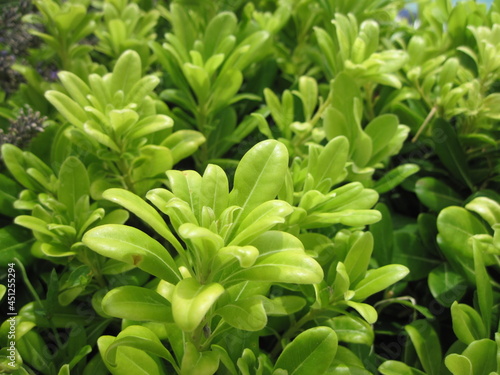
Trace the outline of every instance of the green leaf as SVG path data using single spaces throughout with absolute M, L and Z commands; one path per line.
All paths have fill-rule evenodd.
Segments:
M 198 351 L 192 343 L 188 341 L 185 346 L 184 355 L 182 359 L 182 362 L 180 374 L 185 375 L 213 375 L 217 370 L 219 366 L 219 357 L 217 353 L 209 351 Z
M 344 264 L 351 283 L 354 285 L 364 277 L 368 268 L 368 265 L 370 261 L 373 248 L 373 237 L 371 233 L 367 232 L 361 234 L 351 246 L 345 259 Z
M 90 183 L 86 168 L 82 162 L 75 157 L 68 157 L 63 163 L 59 172 L 58 200 L 66 206 L 69 217 L 74 220 L 80 213 L 76 212 L 77 202 L 84 196 L 89 195 Z
M 373 237 L 373 256 L 378 262 L 378 264 L 382 266 L 390 264 L 392 259 L 393 245 L 393 224 L 391 214 L 387 206 L 383 203 L 379 203 L 374 207 L 382 214 L 382 220 L 369 226 Z
M 172 233 L 163 219 L 155 209 L 138 196 L 124 189 L 113 188 L 106 190 L 103 194 L 103 198 L 118 204 L 130 211 L 154 229 L 159 234 L 173 245 L 177 250 L 182 248 L 176 237 Z
M 114 93 L 120 90 L 125 94 L 129 93 L 131 88 L 140 80 L 142 73 L 142 66 L 139 54 L 133 50 L 127 50 L 117 60 L 113 70 L 111 81 L 111 92 Z
M 284 296 L 276 297 L 271 299 L 261 296 L 266 314 L 270 316 L 284 316 L 293 314 L 299 311 L 306 305 L 306 301 L 303 297 L 291 295 L 286 295 Z
M 348 343 L 361 344 L 372 346 L 374 339 L 374 331 L 370 324 L 358 317 L 350 315 L 341 315 L 328 320 L 327 324 L 336 332 L 339 341 Z
M 170 117 L 163 115 L 152 115 L 144 118 L 135 124 L 131 130 L 127 135 L 127 138 L 132 139 L 137 139 L 162 130 L 169 129 L 173 127 L 173 121 Z
M 1 148 L 2 157 L 6 167 L 15 179 L 22 185 L 28 189 L 38 191 L 36 182 L 27 174 L 26 169 L 28 168 L 24 159 L 24 154 L 22 150 L 15 146 L 8 143 L 4 143 Z
M 417 320 L 404 327 L 410 338 L 415 348 L 421 364 L 427 374 L 432 375 L 437 375 L 441 374 L 440 369 L 441 368 L 442 354 L 440 342 L 438 337 L 435 331 L 428 321 L 424 320 Z
M 85 234 L 83 238 L 83 243 L 91 249 L 104 256 L 124 262 L 135 266 L 155 276 L 175 284 L 181 279 L 180 274 L 174 260 L 165 248 L 158 242 L 140 230 L 128 226 L 116 224 L 107 224 L 92 229 Z
M 88 86 L 83 80 L 76 75 L 70 72 L 66 71 L 62 71 L 58 73 L 58 77 L 66 90 L 75 101 L 82 107 L 89 105 L 89 102 L 87 98 L 87 95 L 91 94 L 90 88 Z
M 25 333 L 19 340 L 16 340 L 16 344 L 15 346 L 22 358 L 26 358 L 28 363 L 36 370 L 40 372 L 42 371 L 55 372 L 55 365 L 51 362 L 44 349 L 46 349 L 46 344 L 41 335 L 34 330 Z
M 175 287 L 172 298 L 172 305 L 174 321 L 184 332 L 192 332 L 198 327 L 207 313 L 224 291 L 224 287 L 218 283 L 214 283 L 203 285 L 193 278 L 188 278 L 180 281 Z
M 200 133 L 196 131 L 190 130 L 180 130 L 175 132 L 166 138 L 161 144 L 163 146 L 169 148 L 172 154 L 173 162 L 174 165 L 178 163 L 181 160 L 193 154 L 197 149 L 198 151 L 199 146 L 205 142 L 205 137 Z
M 116 360 L 116 366 L 112 366 L 108 363 L 104 362 L 109 372 L 113 375 L 167 375 L 163 369 L 164 367 L 157 359 L 153 359 L 149 354 L 142 350 L 131 347 L 121 346 L 117 349 Z M 97 344 L 102 358 L 106 355 L 107 350 L 117 339 L 121 338 L 120 333 L 116 338 L 112 336 L 107 336 L 107 335 L 99 337 Z
M 267 140 L 259 143 L 250 149 L 242 158 L 235 172 L 234 185 L 229 197 L 229 206 L 236 205 L 242 207 L 239 217 L 244 218 L 249 212 L 262 203 L 275 198 L 280 190 L 283 183 L 288 166 L 288 153 L 286 147 L 280 142 L 273 140 Z
M 128 319 L 138 321 L 150 321 L 169 322 L 172 318 L 172 309 L 169 302 L 159 294 L 152 290 L 146 288 L 128 285 L 115 288 L 108 292 L 104 297 L 102 301 L 102 307 L 104 312 L 109 315 L 123 319 Z
M 500 204 L 493 200 L 487 197 L 477 197 L 467 204 L 465 207 L 467 210 L 472 211 L 476 213 L 492 226 L 497 223 L 500 223 Z
M 234 245 L 245 245 L 254 238 L 278 224 L 286 222 L 284 218 L 293 212 L 293 208 L 286 202 L 278 200 L 271 200 L 261 204 L 252 210 L 243 220 L 239 226 L 234 238 L 230 239 L 229 246 Z
M 449 371 L 450 370 L 453 375 L 473 375 L 472 363 L 470 361 L 467 357 L 455 353 L 448 355 L 445 359 L 445 364 Z
M 289 375 L 302 375 L 321 374 L 325 373 L 334 359 L 338 344 L 337 335 L 331 328 L 321 326 L 319 327 L 311 328 L 298 335 L 291 343 L 286 346 L 276 362 L 273 370 L 282 369 L 287 371 Z
M 117 338 L 107 349 L 104 357 L 105 361 L 112 366 L 116 366 L 117 349 L 124 346 L 139 349 L 142 351 L 158 356 L 165 359 L 171 363 L 177 371 L 179 370 L 175 360 L 167 349 L 163 345 L 156 335 L 149 329 L 143 326 L 133 325 L 122 330 Z
M 429 289 L 436 300 L 445 307 L 451 307 L 452 303 L 461 299 L 467 290 L 467 285 L 466 280 L 452 269 L 448 263 L 444 263 L 435 268 L 429 273 L 428 282 Z
M 171 170 L 166 172 L 169 179 L 170 189 L 175 195 L 177 197 L 188 203 L 192 211 L 199 220 L 201 212 L 200 205 L 200 194 L 202 183 L 202 177 L 195 171 L 190 170 L 186 171 Z
M 411 271 L 407 279 L 409 281 L 418 280 L 427 277 L 429 270 L 439 264 L 440 262 L 432 257 L 428 252 L 417 233 L 417 226 L 409 226 L 408 230 L 404 227 L 401 229 L 394 232 L 394 242 L 392 258 L 393 263 L 401 264 L 409 268 Z
M 410 176 L 416 173 L 420 170 L 420 167 L 415 164 L 411 164 L 406 164 L 400 165 L 393 169 L 388 172 L 373 185 L 373 189 L 377 191 L 380 195 L 393 189 L 399 185 L 404 181 Z
M 375 308 L 368 304 L 351 301 L 346 301 L 347 305 L 351 307 L 357 311 L 369 324 L 373 324 L 377 321 L 378 317 L 377 310 L 376 312 Z
M 463 351 L 462 355 L 467 358 L 468 358 L 472 365 L 472 374 L 489 374 L 497 370 L 497 346 L 495 342 L 489 339 L 484 339 L 480 340 L 477 340 L 473 342 Z
M 224 209 L 228 208 L 229 196 L 229 183 L 226 174 L 223 169 L 216 165 L 209 164 L 206 168 L 202 178 L 200 197 L 200 207 L 210 207 L 213 211 L 217 219 Z
M 476 340 L 479 340 L 488 336 L 481 318 L 478 312 L 471 307 L 465 304 L 459 304 L 458 302 L 454 302 L 451 307 L 451 313 L 453 326 L 453 330 L 458 339 L 465 344 L 469 344 Z
M 12 217 L 15 217 L 19 212 L 15 209 L 14 209 L 13 205 L 20 193 L 22 189 L 20 185 L 16 182 L 3 174 L 0 174 L 0 187 L 1 185 L 0 194 L 0 214 Z
M 346 137 L 338 136 L 328 142 L 326 146 L 322 150 L 315 164 L 313 165 L 308 165 L 309 172 L 314 179 L 316 188 L 326 180 L 329 179 L 328 189 L 325 189 L 324 193 L 329 192 L 329 187 L 338 182 L 345 174 L 345 165 L 347 161 L 349 147 L 349 143 Z
M 185 63 L 182 67 L 185 76 L 197 98 L 200 105 L 205 105 L 205 103 L 211 90 L 210 85 L 210 78 L 207 71 L 203 68 L 190 63 Z
M 458 205 L 462 205 L 462 200 L 459 194 L 457 193 L 447 185 L 438 179 L 431 177 L 425 177 L 417 180 L 415 187 L 415 192 L 422 203 L 433 211 L 438 212 L 449 206 Z
M 440 160 L 451 173 L 454 176 L 466 184 L 470 190 L 473 190 L 473 184 L 470 179 L 469 170 L 463 148 L 461 146 L 455 131 L 447 121 L 440 119 L 434 122 L 434 131 L 441 133 L 440 139 L 443 141 L 435 143 L 435 150 Z
M 29 231 L 16 225 L 12 224 L 0 228 L 0 241 L 1 245 L 0 254 L 0 266 L 2 269 L 6 269 L 8 264 L 13 262 L 14 257 L 18 258 L 25 266 L 29 266 L 33 262 L 34 258 L 30 251 L 34 240 Z
M 237 19 L 233 12 L 221 12 L 211 19 L 207 26 L 205 30 L 203 42 L 204 46 L 204 56 L 212 56 L 215 52 L 224 39 L 228 36 L 233 34 L 236 28 L 237 24 Z
M 438 214 L 437 225 L 439 233 L 438 238 L 439 245 L 449 260 L 457 258 L 473 259 L 473 254 L 472 247 L 469 240 L 472 236 L 480 234 L 489 234 L 487 229 L 480 220 L 471 213 L 462 207 L 451 206 L 444 209 Z M 492 263 L 492 259 L 485 258 L 485 263 L 488 265 Z
M 263 305 L 263 301 L 256 297 L 253 297 L 235 301 L 225 305 L 214 312 L 221 316 L 227 324 L 231 325 L 232 327 L 246 331 L 258 331 L 264 328 L 267 323 L 267 319 L 266 312 Z
M 412 368 L 404 363 L 402 362 L 391 360 L 387 360 L 383 364 L 379 366 L 378 370 L 381 374 L 386 375 L 425 375 L 427 374 L 417 369 Z
M 493 292 L 489 275 L 485 267 L 480 245 L 474 238 L 473 241 L 474 269 L 476 277 L 477 293 L 479 308 L 487 336 L 490 331 L 492 317 L 493 303 L 494 303 L 493 296 Z
M 240 269 L 230 275 L 229 279 L 232 283 L 247 280 L 304 284 L 312 284 L 321 282 L 323 278 L 323 271 L 318 263 L 304 252 L 302 244 L 297 238 L 285 232 L 269 231 L 259 236 L 248 245 L 256 247 L 259 250 L 260 254 L 253 266 L 245 269 Z
M 385 114 L 375 118 L 368 124 L 364 130 L 367 135 L 372 139 L 372 155 L 376 155 L 378 153 L 387 146 L 394 136 L 395 136 L 399 123 L 397 116 L 390 114 Z
M 361 301 L 376 293 L 385 289 L 396 282 L 404 278 L 410 271 L 407 267 L 400 265 L 393 264 L 385 266 L 376 269 L 370 270 L 367 272 L 365 277 L 352 288 L 355 292 L 354 301 Z
M 57 91 L 50 90 L 45 93 L 46 99 L 54 106 L 65 119 L 78 128 L 83 129 L 83 124 L 88 120 L 87 115 L 81 106 L 71 99 L 66 95 Z

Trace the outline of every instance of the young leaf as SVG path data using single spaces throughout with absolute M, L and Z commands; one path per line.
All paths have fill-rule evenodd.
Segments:
M 105 361 L 112 366 L 116 366 L 117 349 L 124 346 L 139 349 L 150 354 L 152 354 L 165 359 L 172 364 L 177 371 L 179 371 L 175 360 L 170 353 L 164 346 L 155 334 L 149 329 L 143 326 L 133 325 L 122 330 L 117 338 L 107 349 L 104 357 Z
M 243 208 L 238 216 L 243 219 L 249 212 L 262 203 L 275 198 L 280 190 L 283 183 L 288 166 L 288 153 L 286 147 L 280 142 L 273 140 L 267 140 L 259 143 L 251 149 L 244 155 L 235 172 L 234 185 L 229 197 L 229 206 L 235 205 Z
M 116 365 L 112 367 L 109 363 L 105 362 L 105 364 L 109 372 L 113 375 L 166 375 L 162 365 L 158 359 L 155 359 L 150 355 L 144 351 L 132 347 L 122 346 L 117 349 L 116 360 Z M 100 337 L 97 341 L 97 343 L 101 356 L 104 357 L 108 348 L 118 339 L 114 337 L 105 335 Z
M 123 53 L 117 61 L 113 69 L 111 81 L 111 92 L 114 93 L 120 90 L 127 95 L 130 91 L 130 88 L 134 86 L 140 79 L 142 74 L 142 66 L 140 57 L 138 53 L 132 50 L 128 50 Z
M 169 229 L 163 218 L 159 215 L 157 211 L 138 196 L 124 189 L 114 188 L 106 190 L 103 194 L 103 198 L 118 204 L 130 211 L 141 219 L 155 230 L 159 234 L 172 244 L 179 251 L 182 247 L 179 242 Z
M 210 164 L 206 167 L 202 180 L 200 198 L 200 207 L 211 207 L 217 219 L 224 209 L 228 208 L 229 196 L 229 187 L 227 176 L 223 169 L 216 165 Z
M 273 370 L 281 369 L 285 370 L 290 375 L 299 375 L 322 374 L 326 372 L 334 358 L 337 350 L 338 343 L 337 334 L 330 328 L 321 326 L 308 329 L 297 336 L 291 343 L 286 346 L 276 362 Z
M 378 370 L 381 374 L 386 375 L 425 375 L 427 374 L 417 369 L 411 367 L 402 362 L 397 361 L 393 360 L 387 360 L 383 364 L 379 366 Z
M 79 128 L 83 128 L 83 124 L 88 120 L 87 115 L 81 106 L 64 94 L 57 91 L 50 90 L 45 93 L 46 98 L 63 116 L 68 121 L 75 126 Z
M 421 169 L 415 164 L 411 164 L 406 164 L 400 165 L 386 173 L 383 177 L 376 181 L 372 188 L 381 194 L 385 193 L 393 189 L 404 181 L 410 176 L 418 172 Z
M 267 319 L 266 312 L 264 308 L 262 300 L 256 297 L 251 297 L 226 304 L 215 312 L 223 318 L 226 323 L 238 329 L 246 331 L 258 331 L 264 328 L 267 323 Z
M 368 271 L 363 279 L 353 287 L 355 294 L 353 300 L 358 301 L 362 301 L 373 294 L 374 294 L 385 289 L 396 282 L 404 278 L 410 271 L 407 267 L 400 265 L 392 264 Z
M 219 357 L 216 352 L 206 351 L 200 351 L 190 342 L 188 340 L 185 346 L 184 353 L 182 360 L 181 369 L 180 374 L 184 375 L 210 375 L 214 374 L 217 370 L 219 366 Z
M 441 374 L 440 369 L 441 368 L 442 354 L 440 342 L 438 337 L 434 329 L 427 320 L 417 320 L 405 326 L 405 329 L 409 335 L 412 342 L 415 348 L 420 361 L 427 374 L 432 375 L 437 375 Z
M 298 239 L 288 233 L 275 231 L 269 231 L 259 236 L 249 244 L 259 249 L 260 254 L 252 267 L 238 270 L 230 275 L 228 279 L 231 283 L 248 280 L 291 283 L 306 284 L 320 283 L 323 277 L 323 271 L 318 263 L 304 252 L 302 244 Z
M 487 337 L 487 333 L 479 313 L 471 307 L 467 305 L 454 302 L 451 307 L 451 313 L 453 325 L 453 330 L 458 339 L 464 343 L 469 344 L 474 341 Z
M 350 315 L 343 315 L 332 318 L 326 323 L 336 332 L 339 341 L 344 342 L 358 344 L 362 344 L 370 346 L 373 344 L 374 338 L 374 331 L 370 324 L 358 317 L 348 314 Z
M 75 211 L 77 204 L 81 197 L 89 194 L 90 183 L 86 168 L 82 162 L 75 157 L 68 157 L 62 165 L 59 173 L 58 200 L 65 205 L 68 213 L 68 217 L 72 220 L 74 220 L 76 215 L 81 214 Z
M 175 287 L 172 298 L 172 305 L 174 321 L 184 332 L 193 332 L 199 325 L 207 313 L 224 291 L 224 287 L 218 283 L 214 283 L 203 285 L 193 278 L 188 278 L 180 281 Z
M 473 375 L 472 363 L 470 361 L 467 357 L 454 353 L 453 353 L 445 357 L 445 364 L 449 371 L 450 370 L 453 375 Z

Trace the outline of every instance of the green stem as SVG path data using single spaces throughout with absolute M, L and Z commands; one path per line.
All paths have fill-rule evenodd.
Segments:
M 411 142 L 414 143 L 416 142 L 421 134 L 425 129 L 431 121 L 435 115 L 437 111 L 437 107 L 435 106 L 434 105 L 422 124 L 413 138 Z

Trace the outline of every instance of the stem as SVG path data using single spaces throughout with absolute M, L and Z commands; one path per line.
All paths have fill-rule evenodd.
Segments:
M 416 142 L 421 134 L 425 129 L 428 125 L 436 113 L 437 112 L 437 108 L 438 107 L 434 106 L 429 113 L 413 138 L 411 142 L 414 143 Z
M 310 123 L 313 127 L 319 121 L 323 114 L 326 109 L 330 106 L 331 102 L 331 96 L 332 98 L 331 91 L 330 92 L 326 100 L 322 103 L 318 109 L 318 110 L 311 120 Z
M 375 87 L 374 85 L 370 84 L 366 84 L 365 86 L 366 98 L 366 102 L 367 106 L 366 107 L 368 120 L 371 120 L 375 118 L 374 107 L 373 98 L 373 94 Z
M 134 183 L 131 177 L 130 173 L 130 169 L 126 162 L 122 159 L 121 159 L 116 163 L 121 173 L 121 176 L 125 185 L 125 188 L 131 192 L 135 193 L 134 187 Z

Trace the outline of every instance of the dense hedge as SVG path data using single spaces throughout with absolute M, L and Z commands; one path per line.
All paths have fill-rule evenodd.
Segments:
M 409 6 L 402 0 L 159 1 L 149 0 L 25 0 L 0 4 L 0 267 L 2 322 L 0 329 L 0 372 L 12 374 L 250 374 L 450 374 L 499 375 L 500 167 L 500 1 L 493 1 L 490 7 L 473 1 L 424 0 Z

